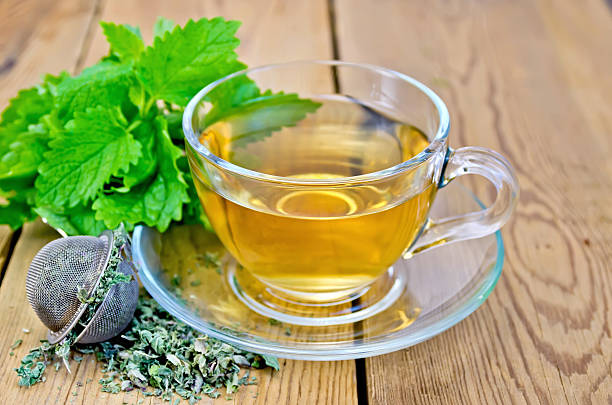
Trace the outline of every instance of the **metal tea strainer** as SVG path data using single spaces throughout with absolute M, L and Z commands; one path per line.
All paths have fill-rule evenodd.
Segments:
M 87 236 L 72 236 L 52 241 L 43 247 L 35 256 L 29 268 L 26 280 L 26 292 L 28 300 L 38 317 L 49 328 L 48 341 L 53 344 L 62 340 L 79 322 L 90 304 L 82 302 L 78 297 L 78 289 L 83 289 L 89 298 L 94 293 L 111 258 L 116 236 L 112 231 L 105 231 L 99 237 Z M 132 318 L 137 304 L 139 287 L 135 277 L 129 241 L 126 234 L 123 245 L 117 250 L 120 260 L 117 269 L 124 274 L 133 276 L 131 281 L 117 284 L 111 287 L 91 319 L 83 328 L 76 338 L 74 343 L 93 343 L 105 341 L 119 334 L 128 324 Z

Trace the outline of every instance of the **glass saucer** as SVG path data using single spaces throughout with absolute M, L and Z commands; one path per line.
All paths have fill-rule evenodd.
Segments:
M 162 235 L 154 229 L 138 226 L 133 233 L 133 255 L 139 270 L 140 279 L 148 292 L 171 314 L 203 333 L 250 351 L 286 358 L 310 360 L 334 360 L 359 358 L 383 354 L 414 345 L 440 333 L 465 318 L 482 304 L 494 287 L 501 273 L 504 255 L 503 243 L 500 232 L 483 238 L 444 245 L 408 259 L 398 259 L 388 277 L 400 277 L 403 283 L 397 299 L 371 317 L 339 324 L 311 326 L 283 322 L 261 315 L 249 308 L 231 283 L 236 273 L 245 272 L 225 250 L 214 234 L 199 225 L 175 225 Z M 480 209 L 482 205 L 473 194 L 456 181 L 439 191 L 431 213 L 432 218 L 454 215 Z M 359 307 L 359 299 L 345 303 L 348 308 Z

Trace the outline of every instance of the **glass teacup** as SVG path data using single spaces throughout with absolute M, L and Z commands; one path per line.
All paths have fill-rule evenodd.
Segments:
M 446 106 L 434 92 L 411 77 L 380 67 L 335 61 L 310 61 L 263 66 L 230 75 L 204 88 L 188 104 L 183 121 L 188 159 L 199 198 L 213 228 L 224 245 L 246 272 L 232 273 L 233 290 L 258 312 L 281 318 L 284 311 L 316 320 L 318 310 L 352 300 L 366 293 L 371 285 L 385 277 L 393 279 L 392 265 L 399 259 L 445 243 L 484 236 L 497 231 L 508 219 L 516 203 L 519 189 L 512 166 L 501 155 L 489 149 L 470 147 L 453 150 L 448 147 L 449 115 Z M 465 174 L 478 174 L 491 181 L 498 191 L 495 201 L 488 209 L 442 220 L 427 217 L 438 190 L 454 178 Z M 246 103 L 219 102 L 220 95 L 235 94 L 238 101 L 241 92 L 253 92 L 254 97 Z M 390 300 L 383 295 L 360 308 L 364 318 L 382 309 L 379 301 Z

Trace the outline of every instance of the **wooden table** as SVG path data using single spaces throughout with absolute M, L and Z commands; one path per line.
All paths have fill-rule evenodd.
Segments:
M 427 342 L 393 354 L 356 361 L 328 362 L 281 361 L 281 372 L 258 371 L 259 385 L 241 389 L 233 403 L 308 404 L 320 403 L 351 404 L 467 403 L 558 404 L 612 403 L 612 180 L 612 2 L 603 0 L 573 1 L 536 0 L 494 1 L 307 0 L 179 1 L 155 0 L 0 0 L 0 107 L 21 88 L 34 84 L 44 72 L 79 71 L 108 51 L 97 21 L 108 20 L 139 25 L 145 38 L 151 38 L 153 21 L 161 15 L 183 23 L 189 18 L 223 16 L 242 21 L 240 57 L 251 65 L 294 59 L 334 58 L 378 64 L 406 72 L 433 86 L 448 103 L 453 123 L 452 146 L 479 145 L 501 151 L 516 166 L 522 189 L 521 200 L 512 221 L 503 229 L 506 257 L 503 275 L 487 302 L 465 321 Z M 73 367 L 73 374 L 49 372 L 47 382 L 28 389 L 17 387 L 13 366 L 45 332 L 25 301 L 24 282 L 26 268 L 39 247 L 58 235 L 38 221 L 15 233 L 0 227 L 0 252 L 3 277 L 0 292 L 0 355 L 3 361 L 0 371 L 1 402 L 9 404 L 75 403 L 86 404 L 138 402 L 137 393 L 112 395 L 101 393 L 95 381 L 101 372 L 90 357 Z M 11 357 L 9 346 L 20 337 L 25 341 Z M 485 184 L 475 183 L 480 195 L 489 195 Z M 79 386 L 91 377 L 95 382 Z M 161 403 L 147 398 L 145 403 Z

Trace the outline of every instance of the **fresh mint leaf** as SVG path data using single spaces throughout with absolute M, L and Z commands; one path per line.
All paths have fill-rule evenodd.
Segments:
M 182 123 L 183 109 L 176 111 L 172 111 L 164 115 L 167 121 L 168 125 L 169 133 L 172 139 L 181 143 L 184 144 L 184 134 L 182 128 Z
M 38 125 L 31 125 L 29 129 L 14 135 L 8 146 L 8 149 L 0 159 L 0 179 L 32 177 L 36 175 L 38 167 L 43 160 L 43 155 L 47 150 L 48 133 L 40 124 Z
M 130 164 L 135 164 L 142 153 L 140 144 L 126 128 L 127 124 L 119 108 L 107 109 L 99 105 L 96 109 L 88 109 L 83 113 L 76 113 L 74 120 L 66 125 L 66 130 L 56 133 L 49 144 L 51 150 L 44 154 L 45 161 L 39 167 L 39 175 L 35 183 L 37 191 L 37 202 L 39 206 L 62 207 L 73 207 L 82 201 L 86 202 L 99 192 L 112 175 L 116 175 L 121 171 L 127 171 Z
M 0 220 L 15 227 L 32 218 L 34 212 L 46 217 L 49 223 L 70 233 L 97 234 L 105 224 L 112 227 L 122 221 L 130 228 L 140 222 L 164 231 L 172 220 L 208 223 L 194 188 L 186 186 L 191 180 L 183 148 L 181 118 L 186 102 L 204 86 L 230 73 L 247 68 L 237 58 L 235 50 L 240 41 L 234 35 L 240 23 L 219 18 L 190 21 L 183 27 L 175 26 L 173 21 L 161 18 L 155 24 L 153 45 L 145 48 L 139 28 L 124 24 L 100 23 L 111 47 L 110 55 L 73 78 L 64 72 L 57 76 L 46 75 L 41 84 L 19 92 L 0 116 L 0 195 L 5 203 L 0 208 Z M 293 125 L 319 105 L 290 94 L 261 92 L 255 83 L 245 76 L 240 76 L 220 86 L 206 98 L 214 106 L 206 116 L 207 124 L 225 120 L 240 128 L 241 138 L 235 140 L 238 144 L 256 141 L 285 126 Z
M 166 32 L 172 31 L 176 25 L 175 21 L 162 17 L 158 17 L 153 29 L 154 37 L 159 37 L 163 38 Z
M 214 232 L 207 218 L 199 199 L 193 180 L 188 161 L 186 156 L 181 156 L 177 161 L 177 166 L 184 174 L 185 180 L 189 186 L 187 190 L 190 201 L 185 203 L 183 206 L 182 222 L 186 224 L 202 224 L 209 230 Z
M 28 125 L 36 123 L 53 108 L 54 102 L 54 98 L 56 94 L 58 85 L 70 76 L 65 72 L 61 72 L 59 76 L 46 75 L 42 84 L 26 89 L 19 91 L 17 96 L 11 99 L 7 108 L 2 112 L 1 117 L 0 126 L 6 126 L 12 123 L 20 123 L 22 129 L 26 129 Z
M 20 227 L 26 222 L 33 219 L 37 216 L 32 210 L 35 198 L 34 180 L 37 174 L 37 168 L 43 159 L 43 155 L 47 149 L 48 131 L 53 121 L 48 113 L 53 107 L 57 86 L 69 76 L 64 72 L 57 76 L 46 75 L 42 84 L 26 90 L 19 92 L 18 96 L 9 101 L 9 105 L 2 114 L 2 120 L 0 124 L 0 194 L 8 204 L 0 205 L 0 223 L 9 224 L 14 230 Z
M 39 88 L 34 87 L 19 91 L 17 96 L 9 101 L 9 106 L 2 112 L 2 125 L 18 122 L 22 122 L 26 126 L 33 123 L 37 123 L 41 116 L 45 114 L 51 109 L 53 101 L 51 97 Z
M 35 200 L 36 190 L 35 190 L 32 178 L 26 177 L 27 178 L 8 177 L 10 178 L 0 179 L 0 196 L 11 202 L 14 201 L 26 203 L 34 206 Z
M 151 182 L 134 187 L 126 193 L 101 194 L 93 205 L 97 219 L 103 220 L 107 227 L 113 228 L 123 221 L 133 224 L 142 223 L 155 227 L 162 232 L 166 230 L 172 220 L 180 221 L 182 217 L 182 208 L 184 203 L 189 202 L 189 196 L 187 192 L 187 186 L 182 173 L 177 166 L 177 159 L 184 153 L 173 144 L 168 134 L 166 120 L 162 117 L 157 117 L 155 122 L 156 132 L 156 143 L 155 150 L 158 162 L 158 170 Z
M 12 229 L 17 229 L 21 227 L 24 223 L 33 220 L 36 216 L 36 214 L 32 212 L 30 205 L 21 202 L 11 201 L 8 205 L 4 205 L 0 206 L 0 223 L 4 224 L 8 224 Z
M 0 128 L 0 150 L 4 151 L 0 156 L 0 195 L 7 197 L 7 192 L 14 190 L 22 194 L 29 188 L 33 189 L 38 167 L 44 158 L 44 154 L 48 149 L 49 133 L 63 129 L 63 125 L 57 122 L 56 116 L 52 113 L 44 116 L 39 120 L 39 124 L 31 124 L 25 130 L 23 120 L 19 120 Z
M 71 119 L 76 112 L 83 112 L 87 109 L 99 106 L 110 108 L 120 106 L 128 100 L 128 91 L 134 80 L 132 68 L 130 64 L 118 64 L 111 61 L 104 61 L 86 69 L 78 76 L 63 81 L 57 88 L 58 93 L 56 102 L 58 109 L 58 116 L 65 122 Z
M 155 172 L 157 168 L 158 162 L 155 144 L 157 138 L 155 124 L 152 120 L 146 120 L 134 129 L 133 134 L 135 138 L 142 146 L 142 155 L 135 164 L 131 165 L 126 173 L 120 173 L 119 176 L 123 178 L 123 185 L 129 189 L 149 179 Z
M 307 99 L 301 99 L 295 93 L 286 94 L 282 92 L 273 93 L 269 90 L 262 93 L 254 82 L 245 75 L 239 75 L 221 84 L 207 96 L 207 100 L 211 102 L 214 107 L 205 115 L 206 127 L 218 121 L 224 121 L 232 124 L 233 131 L 240 137 L 231 139 L 237 147 L 250 142 L 257 141 L 286 126 L 292 126 L 304 118 L 309 113 L 316 111 L 322 105 Z
M 218 117 L 225 111 L 238 107 L 248 101 L 261 96 L 261 93 L 256 83 L 245 75 L 239 75 L 220 84 L 207 95 L 206 99 L 212 103 L 213 107 L 210 112 L 206 115 L 207 126 L 218 120 Z
M 153 46 L 147 48 L 136 66 L 137 75 L 153 100 L 162 99 L 168 102 L 183 106 L 204 86 L 238 69 L 243 65 L 236 62 L 237 55 L 234 50 L 240 42 L 234 35 L 240 24 L 235 21 L 226 21 L 221 18 L 209 19 L 202 19 L 195 22 L 191 20 L 183 27 L 178 27 L 161 37 L 156 37 Z
M 133 85 L 129 89 L 128 93 L 128 97 L 132 104 L 138 109 L 141 114 L 145 113 L 145 104 L 147 101 L 145 90 L 141 83 L 139 81 L 135 81 Z
M 142 40 L 143 38 L 139 27 L 137 26 L 133 26 L 129 24 L 122 24 L 122 26 L 126 28 L 136 35 L 138 38 Z
M 23 132 L 27 129 L 27 124 L 23 120 L 17 119 L 19 120 L 7 121 L 5 124 L 4 120 L 0 126 L 0 153 L 3 155 L 9 152 L 9 147 L 12 142 Z
M 185 178 L 186 182 L 191 186 L 187 189 L 189 201 L 184 204 L 183 209 L 182 221 L 187 224 L 206 224 L 207 220 L 202 207 L 198 196 L 194 186 L 193 185 L 193 180 L 190 172 L 185 172 Z
M 0 194 L 8 203 L 0 205 L 0 224 L 7 224 L 14 230 L 20 228 L 23 224 L 36 218 L 36 214 L 32 209 L 35 199 L 35 190 L 33 186 L 33 180 L 30 178 L 8 178 L 4 179 L 0 179 Z
M 56 97 L 57 95 L 57 87 L 66 79 L 70 78 L 70 74 L 66 71 L 62 71 L 59 75 L 56 76 L 51 74 L 46 74 L 43 78 L 43 86 L 48 92 L 51 96 Z
M 34 212 L 46 220 L 47 223 L 54 228 L 63 230 L 67 235 L 88 235 L 97 236 L 107 229 L 104 223 L 95 219 L 95 212 L 89 207 L 82 205 L 79 205 L 64 212 L 56 212 L 47 207 L 38 207 L 34 209 Z
M 39 87 L 34 87 L 19 91 L 17 96 L 9 101 L 9 106 L 2 112 L 2 124 L 8 124 L 20 120 L 25 124 L 36 123 L 41 116 L 47 113 L 51 109 L 53 100 L 46 92 Z
M 248 143 L 260 140 L 283 127 L 292 126 L 306 117 L 307 114 L 316 111 L 321 104 L 308 99 L 302 99 L 296 94 L 273 93 L 269 90 L 257 97 L 247 100 L 240 104 L 234 106 L 221 109 L 215 107 L 206 117 L 206 125 L 210 125 L 215 122 L 221 120 L 228 123 L 232 126 L 232 132 L 239 134 L 231 139 L 234 146 L 243 146 Z
M 144 50 L 144 44 L 140 36 L 129 27 L 108 22 L 101 22 L 100 24 L 107 39 L 110 45 L 110 53 L 117 56 L 119 60 L 123 62 L 137 59 Z

